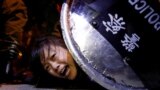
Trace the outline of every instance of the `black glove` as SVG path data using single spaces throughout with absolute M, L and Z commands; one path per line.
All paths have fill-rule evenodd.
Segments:
M 1 54 L 0 55 L 3 55 L 3 58 L 7 60 L 7 61 L 10 60 L 14 60 L 18 59 L 18 56 L 22 54 L 21 53 L 20 47 L 16 41 L 14 40 L 12 40 L 14 39 L 9 36 L 5 35 L 2 36 L 4 37 L 0 37 L 0 52 Z
M 8 78 L 8 74 L 10 69 L 9 68 L 10 62 L 12 62 L 12 60 L 18 60 L 22 55 L 20 48 L 20 47 L 17 42 L 10 37 L 11 36 L 4 35 L 0 35 L 0 82 L 5 82 Z

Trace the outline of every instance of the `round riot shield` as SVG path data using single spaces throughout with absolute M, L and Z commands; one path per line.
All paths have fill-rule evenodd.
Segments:
M 63 37 L 68 48 L 77 63 L 88 76 L 94 81 L 105 88 L 111 90 L 142 90 L 159 88 L 159 84 L 160 80 L 159 76 L 160 74 L 158 59 L 160 59 L 157 52 L 160 50 L 159 45 L 157 41 L 159 41 L 160 27 L 159 13 L 160 11 L 159 1 L 157 0 L 152 1 L 148 0 L 67 0 L 62 4 L 61 19 L 61 24 Z

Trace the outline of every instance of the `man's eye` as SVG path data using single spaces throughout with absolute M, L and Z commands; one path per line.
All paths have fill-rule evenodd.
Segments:
M 47 63 L 45 66 L 45 70 L 49 70 L 50 68 L 50 67 Z
M 52 55 L 51 58 L 53 60 L 56 54 L 56 53 Z

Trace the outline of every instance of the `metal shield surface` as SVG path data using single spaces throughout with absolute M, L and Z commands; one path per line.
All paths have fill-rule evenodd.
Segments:
M 142 0 L 143 1 L 137 0 L 127 0 L 123 1 L 119 0 L 68 0 L 62 5 L 61 18 L 62 33 L 66 44 L 72 55 L 80 67 L 89 75 L 91 79 L 107 89 L 112 90 L 143 90 L 147 88 L 142 81 L 132 68 L 130 62 L 138 62 L 139 59 L 145 60 L 145 55 L 139 55 L 145 52 L 144 48 L 148 47 L 143 45 L 146 44 L 146 36 L 150 33 L 159 33 L 159 25 L 155 25 L 159 23 L 159 16 L 156 16 L 156 9 L 153 16 L 145 13 L 145 8 L 149 7 L 148 1 Z M 151 24 L 147 28 L 148 31 L 141 31 L 146 29 L 145 25 L 148 25 L 149 22 Z M 143 21 L 148 18 L 148 21 Z M 143 7 L 138 5 L 144 5 Z

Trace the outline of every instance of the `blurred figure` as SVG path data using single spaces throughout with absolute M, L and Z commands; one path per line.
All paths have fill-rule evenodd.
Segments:
M 14 62 L 22 59 L 23 48 L 22 39 L 24 27 L 27 21 L 27 9 L 23 1 L 24 0 L 0 0 L 0 59 L 1 57 L 0 64 L 0 82 L 4 82 L 7 81 L 8 77 L 8 74 L 12 72 L 14 70 L 10 70 L 13 65 L 12 61 Z

